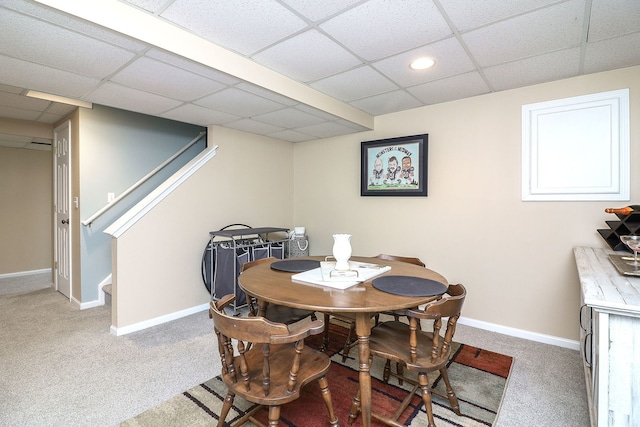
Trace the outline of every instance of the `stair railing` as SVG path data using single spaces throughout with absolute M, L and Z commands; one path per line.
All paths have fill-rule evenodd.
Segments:
M 112 201 L 85 220 L 81 222 L 84 226 L 90 226 L 98 218 L 139 187 L 170 163 L 192 146 L 198 142 L 207 135 L 204 131 L 197 134 L 199 135 L 177 152 L 131 186 Z

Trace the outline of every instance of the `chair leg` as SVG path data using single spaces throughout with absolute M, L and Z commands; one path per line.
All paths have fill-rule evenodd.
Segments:
M 355 322 L 352 322 L 350 326 L 346 341 L 342 352 L 342 363 L 344 363 L 347 359 L 349 355 L 351 347 L 352 347 L 351 337 L 355 334 Z
M 386 359 L 383 371 L 383 382 L 387 384 L 390 376 L 390 367 L 391 361 L 390 359 Z
M 425 408 L 428 418 L 428 427 L 436 427 L 434 421 L 432 405 L 431 392 L 428 378 L 426 373 L 422 372 L 418 374 L 419 384 L 421 390 L 421 394 Z
M 360 392 L 359 387 L 356 395 L 353 399 L 349 414 L 348 423 L 350 425 L 354 423 L 358 416 L 360 412 Z
M 235 394 L 230 391 L 229 391 L 223 403 L 217 425 L 217 427 L 223 427 L 225 422 L 225 420 L 232 406 L 234 400 Z
M 322 395 L 324 401 L 328 411 L 329 415 L 330 425 L 334 427 L 338 427 L 339 425 L 338 419 L 335 413 L 332 402 L 331 395 L 329 388 L 328 381 L 324 375 L 323 377 L 319 378 L 318 381 Z
M 278 427 L 280 416 L 280 409 L 281 409 L 279 405 L 269 406 L 268 418 L 269 418 L 268 422 L 268 426 L 271 427 Z
M 452 387 L 449 380 L 448 375 L 447 368 L 445 367 L 440 370 L 441 377 L 444 381 L 446 389 L 448 399 L 450 403 L 452 409 L 457 415 L 461 415 L 459 404 L 458 400 Z
M 329 342 L 329 328 L 330 316 L 328 313 L 324 313 L 324 321 L 325 327 L 323 333 L 323 339 L 320 351 L 325 352 L 327 351 Z

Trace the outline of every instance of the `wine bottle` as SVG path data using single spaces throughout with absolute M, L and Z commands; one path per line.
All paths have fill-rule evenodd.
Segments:
M 618 208 L 606 208 L 604 212 L 611 213 L 624 215 L 628 215 L 632 212 L 640 212 L 640 205 L 631 205 L 626 207 Z

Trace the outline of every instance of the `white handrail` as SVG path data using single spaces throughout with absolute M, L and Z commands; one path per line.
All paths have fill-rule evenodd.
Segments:
M 189 148 L 203 138 L 207 134 L 204 131 L 199 133 L 199 135 L 177 152 L 131 186 L 112 201 L 85 220 L 81 222 L 84 226 L 89 226 L 99 217 L 132 192 L 143 184 L 154 175 L 170 163 Z

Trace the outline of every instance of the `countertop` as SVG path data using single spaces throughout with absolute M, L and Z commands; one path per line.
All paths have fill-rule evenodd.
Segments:
M 608 249 L 585 247 L 574 247 L 574 254 L 585 304 L 603 310 L 613 312 L 624 312 L 625 315 L 640 316 L 640 277 L 627 276 L 618 272 L 608 257 L 609 254 L 621 254 Z

